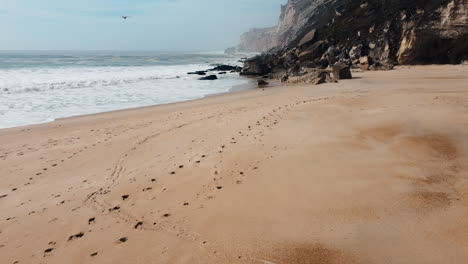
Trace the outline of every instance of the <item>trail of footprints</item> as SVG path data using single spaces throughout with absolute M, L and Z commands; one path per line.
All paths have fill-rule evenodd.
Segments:
M 156 133 L 136 143 L 134 147 L 125 153 L 118 162 L 109 178 L 110 184 L 88 195 L 85 204 L 94 207 L 97 213 L 102 213 L 131 224 L 132 229 L 147 231 L 165 231 L 190 241 L 196 242 L 201 240 L 200 236 L 168 222 L 163 219 L 170 219 L 174 217 L 169 210 L 161 215 L 159 220 L 147 222 L 136 216 L 126 213 L 120 205 L 113 205 L 98 197 L 109 193 L 122 176 L 126 173 L 126 160 L 139 146 L 154 138 L 158 137 L 161 133 Z M 201 164 L 205 158 L 221 155 L 228 151 L 229 147 L 234 146 L 244 140 L 251 140 L 261 142 L 261 137 L 265 136 L 265 129 L 271 129 L 280 123 L 284 114 L 298 106 L 316 101 L 329 99 L 328 97 L 305 100 L 299 100 L 294 103 L 283 105 L 270 110 L 253 123 L 238 131 L 236 135 L 231 137 L 214 152 L 200 155 L 191 165 Z M 245 182 L 245 177 L 252 171 L 259 170 L 258 161 L 252 161 L 246 168 L 220 173 L 217 167 L 222 165 L 224 159 L 220 158 L 218 165 L 213 168 L 213 179 L 211 183 L 202 186 L 193 201 L 199 201 L 197 209 L 201 209 L 205 206 L 205 202 L 214 198 L 216 193 L 225 190 L 228 184 L 238 185 Z M 98 141 L 75 152 L 66 159 L 70 159 L 82 152 L 105 142 L 116 136 L 126 133 L 131 130 L 127 128 L 118 133 L 105 132 L 107 136 L 103 141 Z M 56 249 L 56 242 L 50 242 L 43 252 L 43 257 L 51 256 Z M 35 175 L 39 176 L 67 161 L 65 159 L 58 162 L 52 161 L 51 167 L 45 167 Z M 178 171 L 188 167 L 187 164 L 178 164 L 175 170 L 168 171 L 167 175 L 172 176 L 177 175 Z M 72 242 L 85 236 L 83 231 L 69 236 L 67 242 Z M 85 220 L 87 226 L 94 225 L 99 218 L 95 216 Z M 128 242 L 128 237 L 116 238 L 115 243 L 120 244 Z M 181 201 L 180 206 L 189 207 L 194 203 L 189 201 Z M 136 129 L 149 126 L 153 122 L 147 122 L 131 129 Z M 132 198 L 127 193 L 121 196 L 122 201 L 128 201 Z M 153 186 L 144 187 L 141 192 L 149 192 L 153 190 Z M 188 124 L 183 124 L 168 130 L 166 132 L 181 128 Z M 157 177 L 152 177 L 149 182 L 153 184 L 157 183 Z M 91 252 L 90 257 L 97 257 L 100 252 Z M 207 248 L 207 241 L 203 241 L 200 246 Z M 9 194 L 0 194 L 0 199 L 6 198 Z M 49 140 L 50 144 L 57 144 L 57 141 Z M 100 132 L 100 130 L 93 130 L 89 132 Z M 59 220 L 55 218 L 49 222 L 53 222 Z M 163 186 L 161 194 L 166 190 Z M 34 177 L 28 178 L 31 182 Z M 55 198 L 61 197 L 58 193 Z M 66 201 L 61 201 L 58 206 Z M 14 187 L 13 192 L 18 189 Z M 9 220 L 15 219 L 12 216 Z
M 260 137 L 264 136 L 263 128 L 271 128 L 279 124 L 280 120 L 283 119 L 282 114 L 286 113 L 296 106 L 318 100 L 328 99 L 327 97 L 313 100 L 302 100 L 293 104 L 280 106 L 274 109 L 263 116 L 253 124 L 249 125 L 244 129 L 238 132 L 238 135 L 231 137 L 226 144 L 221 145 L 217 151 L 209 154 L 203 154 L 193 161 L 193 165 L 200 164 L 205 158 L 222 154 L 228 150 L 229 146 L 237 144 L 241 140 L 250 136 L 253 140 L 257 140 L 261 141 Z M 157 231 L 164 230 L 174 234 L 180 237 L 184 237 L 192 241 L 197 241 L 201 239 L 197 234 L 191 234 L 182 228 L 167 224 L 162 223 L 159 221 L 147 223 L 139 217 L 133 216 L 125 212 L 120 205 L 113 206 L 101 199 L 97 199 L 96 195 L 109 193 L 101 190 L 101 193 L 97 192 L 92 195 L 91 201 L 96 206 L 98 211 L 105 212 L 103 211 L 113 212 L 112 216 L 133 224 L 131 228 L 149 231 Z M 233 184 L 242 184 L 249 171 L 258 170 L 257 162 L 253 160 L 246 170 L 239 169 L 224 173 L 225 179 L 233 179 L 233 181 L 225 181 L 218 171 L 214 168 L 213 175 L 213 182 L 208 185 L 203 185 L 201 190 L 194 199 L 194 201 L 201 200 L 209 200 L 214 198 L 213 192 L 224 190 L 229 182 L 233 182 Z M 117 182 L 125 171 L 125 161 L 130 153 L 125 153 L 116 168 L 117 173 L 113 173 L 112 184 L 104 189 L 111 191 L 111 186 Z M 170 170 L 167 174 L 171 176 L 177 175 L 178 171 L 187 167 L 187 164 L 180 164 L 175 166 L 176 170 Z M 161 219 L 175 217 L 168 211 L 160 215 Z M 182 201 L 180 206 L 188 207 L 192 204 L 188 201 Z M 126 201 L 130 199 L 130 195 L 124 194 L 121 201 Z M 142 192 L 150 191 L 154 188 L 150 186 L 142 189 Z M 151 183 L 157 182 L 157 178 L 150 178 Z M 203 241 L 203 246 L 208 242 Z M 121 242 L 126 242 L 128 238 L 125 237 L 125 241 Z M 155 138 L 158 134 L 151 137 Z M 141 141 L 139 145 L 144 144 Z M 148 141 L 148 138 L 143 141 Z M 200 208 L 203 208 L 203 203 Z M 96 220 L 93 217 L 92 221 Z

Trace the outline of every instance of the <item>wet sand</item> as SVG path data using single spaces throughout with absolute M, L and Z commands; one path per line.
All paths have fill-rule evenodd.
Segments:
M 420 66 L 399 68 L 384 72 L 354 72 L 355 79 L 336 84 L 283 86 L 212 96 L 194 101 L 65 119 L 42 125 L 0 130 L 0 263 L 244 263 L 272 264 L 339 263 L 468 263 L 468 66 Z

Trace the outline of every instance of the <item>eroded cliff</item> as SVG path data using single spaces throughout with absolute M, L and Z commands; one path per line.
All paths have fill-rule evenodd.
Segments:
M 306 72 L 310 68 L 326 68 L 338 62 L 364 69 L 390 69 L 397 64 L 456 64 L 468 59 L 468 0 L 289 0 L 286 5 L 282 6 L 280 20 L 276 30 L 275 48 L 257 57 L 246 61 L 244 74 L 267 74 L 285 79 L 289 76 Z
M 237 48 L 237 51 L 242 52 L 263 52 L 267 51 L 272 48 L 276 45 L 276 27 L 272 27 L 268 28 L 257 28 L 253 29 L 241 35 L 240 39 L 240 43 Z

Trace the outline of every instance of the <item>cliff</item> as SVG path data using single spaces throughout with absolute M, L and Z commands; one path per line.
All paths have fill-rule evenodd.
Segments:
M 281 8 L 281 15 L 276 31 L 275 47 L 268 52 L 247 61 L 243 72 L 247 74 L 268 74 L 285 79 L 289 76 L 306 72 L 311 68 L 318 68 L 322 69 L 333 66 L 337 62 L 345 63 L 351 67 L 360 67 L 364 69 L 389 69 L 398 64 L 457 64 L 468 59 L 468 0 L 289 0 L 287 4 Z
M 274 47 L 276 42 L 276 27 L 270 27 L 272 28 L 253 29 L 241 35 L 240 39 L 240 43 L 237 49 L 240 52 L 263 52 L 268 50 Z

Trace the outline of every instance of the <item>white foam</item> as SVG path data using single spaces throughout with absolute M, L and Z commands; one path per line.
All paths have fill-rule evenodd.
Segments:
M 0 69 L 0 128 L 10 127 L 47 122 L 58 118 L 123 109 L 176 102 L 200 98 L 209 94 L 226 92 L 234 86 L 248 83 L 245 79 L 240 78 L 236 73 L 217 76 L 221 79 L 214 81 L 198 81 L 199 75 L 187 75 L 187 72 L 208 68 L 208 65 L 193 65 L 154 66 L 136 67 L 85 67 L 63 68 L 38 68 Z

